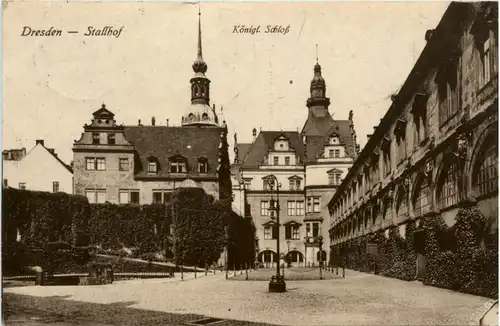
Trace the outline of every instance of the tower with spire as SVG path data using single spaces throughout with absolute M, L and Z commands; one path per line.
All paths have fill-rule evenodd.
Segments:
M 201 13 L 199 10 L 198 29 L 197 57 L 192 66 L 195 75 L 190 79 L 191 87 L 191 104 L 187 109 L 182 118 L 182 126 L 189 126 L 195 125 L 206 126 L 218 126 L 218 120 L 216 115 L 215 108 L 210 108 L 210 79 L 206 77 L 205 73 L 207 72 L 208 67 L 203 58 L 202 48 L 201 25 Z
M 309 109 L 309 115 L 313 114 L 315 116 L 322 117 L 328 115 L 328 107 L 330 103 L 330 99 L 326 95 L 326 86 L 325 81 L 321 73 L 321 67 L 319 63 L 318 56 L 318 47 L 316 44 L 316 63 L 314 67 L 314 75 L 312 80 L 310 84 L 310 96 L 307 101 L 307 106 Z

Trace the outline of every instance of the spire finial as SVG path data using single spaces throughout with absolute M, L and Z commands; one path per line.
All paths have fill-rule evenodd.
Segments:
M 201 12 L 200 3 L 199 6 L 199 21 L 198 28 L 199 26 L 198 33 L 198 51 L 197 56 L 198 54 L 198 60 L 203 60 L 202 55 L 202 51 L 201 34 Z
M 318 59 L 318 44 L 316 44 L 316 61 L 317 65 L 319 60 Z

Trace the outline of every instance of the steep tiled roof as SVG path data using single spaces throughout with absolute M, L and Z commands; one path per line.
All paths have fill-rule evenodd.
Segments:
M 355 152 L 354 145 L 354 141 L 352 137 L 350 128 L 351 120 L 335 120 L 331 119 L 330 121 L 330 125 L 327 129 L 325 124 L 320 127 L 325 129 L 323 130 L 321 135 L 316 134 L 310 135 L 308 134 L 306 138 L 307 144 L 307 162 L 312 162 L 316 160 L 319 156 L 328 140 L 329 136 L 335 132 L 339 134 L 340 140 L 346 147 L 346 154 L 350 157 L 354 156 Z M 322 121 L 326 121 L 325 119 L 321 119 Z M 314 119 L 308 119 L 309 121 Z
M 239 143 L 235 145 L 238 150 L 238 156 L 239 162 L 243 162 L 245 158 L 250 150 L 253 144 L 251 143 Z
M 124 129 L 125 137 L 133 144 L 138 157 L 139 163 L 135 173 L 137 177 L 149 176 L 147 170 L 149 157 L 154 157 L 158 160 L 159 168 L 156 177 L 166 177 L 170 176 L 168 165 L 170 156 L 181 155 L 187 159 L 187 163 L 188 173 L 192 176 L 197 174 L 198 159 L 202 157 L 206 158 L 208 162 L 208 173 L 202 176 L 214 177 L 217 175 L 218 157 L 221 131 L 222 133 L 224 128 L 187 126 L 179 127 L 155 126 L 126 126 Z
M 264 163 L 264 159 L 267 155 L 269 150 L 273 148 L 274 142 L 278 137 L 282 135 L 289 139 L 291 149 L 295 150 L 298 157 L 303 161 L 304 157 L 304 149 L 300 134 L 295 131 L 261 131 L 255 141 L 252 145 L 242 164 L 242 167 L 247 168 L 256 168 L 260 164 Z

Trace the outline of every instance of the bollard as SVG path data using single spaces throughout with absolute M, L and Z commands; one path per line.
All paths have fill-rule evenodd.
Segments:
M 345 267 L 342 267 L 343 271 L 342 272 L 343 276 L 342 274 L 343 278 L 345 278 Z
M 242 275 L 243 270 L 241 264 L 240 265 L 240 275 Z
M 181 281 L 183 281 L 184 280 L 183 275 L 183 265 L 181 265 Z
M 246 276 L 245 280 L 248 280 L 248 269 L 246 269 L 245 272 L 246 272 Z
M 206 265 L 205 270 L 205 276 L 207 276 L 208 272 L 208 268 Z
M 197 278 L 197 267 L 195 266 L 194 278 Z
M 228 279 L 228 267 L 226 264 L 226 272 L 225 279 Z
M 339 275 L 339 268 L 337 264 L 336 269 L 336 275 Z

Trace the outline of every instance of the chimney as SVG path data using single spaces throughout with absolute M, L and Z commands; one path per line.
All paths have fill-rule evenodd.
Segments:
M 47 149 L 51 154 L 55 154 L 55 150 L 51 148 Z
M 252 132 L 253 138 L 253 142 L 255 142 L 257 134 L 257 132 L 256 128 L 253 128 Z
M 151 122 L 152 126 L 155 126 L 155 117 L 154 116 L 151 118 Z
M 369 140 L 372 135 L 373 134 L 367 134 L 367 142 Z
M 166 119 L 166 124 L 168 128 L 169 125 L 169 119 Z
M 36 140 L 36 145 L 40 144 L 40 145 L 44 146 L 44 140 L 43 139 L 40 139 Z

